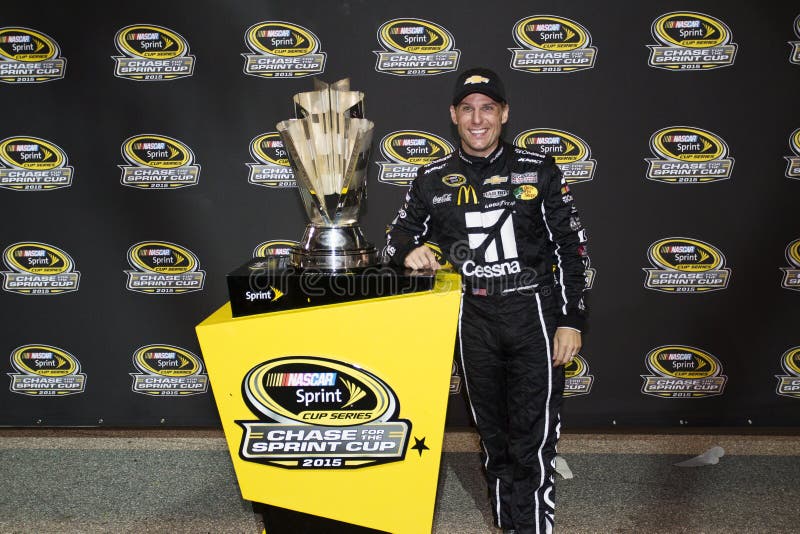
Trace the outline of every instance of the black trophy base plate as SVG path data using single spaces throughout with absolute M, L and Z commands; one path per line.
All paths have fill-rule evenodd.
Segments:
M 302 269 L 289 265 L 288 258 L 281 256 L 273 256 L 264 258 L 254 258 L 227 275 L 227 281 L 233 318 L 243 316 L 398 295 L 433 290 L 436 274 L 432 271 L 413 271 L 382 265 L 358 269 L 332 272 L 314 269 Z

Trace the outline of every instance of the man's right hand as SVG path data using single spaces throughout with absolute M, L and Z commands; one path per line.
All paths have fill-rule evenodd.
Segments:
M 414 270 L 428 269 L 431 270 L 437 270 L 441 267 L 436 258 L 433 252 L 429 247 L 423 245 L 414 249 L 408 253 L 404 261 L 405 266 Z

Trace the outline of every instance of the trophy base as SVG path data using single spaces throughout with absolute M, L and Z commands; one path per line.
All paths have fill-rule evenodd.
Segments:
M 367 241 L 360 226 L 355 225 L 331 227 L 311 225 L 307 226 L 303 238 L 297 247 L 293 247 L 290 251 L 290 262 L 293 266 L 305 269 L 316 269 L 326 271 L 342 271 L 369 267 L 378 264 L 377 252 L 374 246 Z

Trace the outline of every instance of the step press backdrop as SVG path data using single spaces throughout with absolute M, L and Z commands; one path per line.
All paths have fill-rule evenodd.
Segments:
M 417 166 L 452 151 L 455 141 L 447 110 L 457 70 L 486 65 L 505 78 L 511 109 L 505 139 L 555 156 L 566 174 L 589 235 L 591 326 L 579 359 L 568 368 L 566 425 L 797 425 L 800 420 L 800 226 L 797 207 L 800 196 L 800 11 L 785 4 L 712 2 L 514 2 L 491 5 L 475 2 L 287 2 L 187 2 L 102 6 L 48 1 L 4 6 L 0 24 L 0 185 L 2 273 L 0 357 L 7 386 L 0 391 L 1 425 L 219 425 L 193 327 L 227 300 L 224 275 L 254 255 L 279 254 L 301 236 L 306 220 L 274 124 L 292 116 L 291 95 L 312 88 L 315 76 L 327 82 L 350 76 L 354 88 L 366 92 L 366 114 L 376 125 L 364 226 L 370 240 L 380 244 Z M 447 422 L 452 426 L 469 423 L 455 367 Z M 415 332 L 385 331 L 386 344 L 401 344 Z

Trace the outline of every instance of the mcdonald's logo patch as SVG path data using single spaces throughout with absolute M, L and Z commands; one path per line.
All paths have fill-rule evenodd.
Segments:
M 468 204 L 478 204 L 477 195 L 476 191 L 472 185 L 460 185 L 457 198 L 457 205 Z

